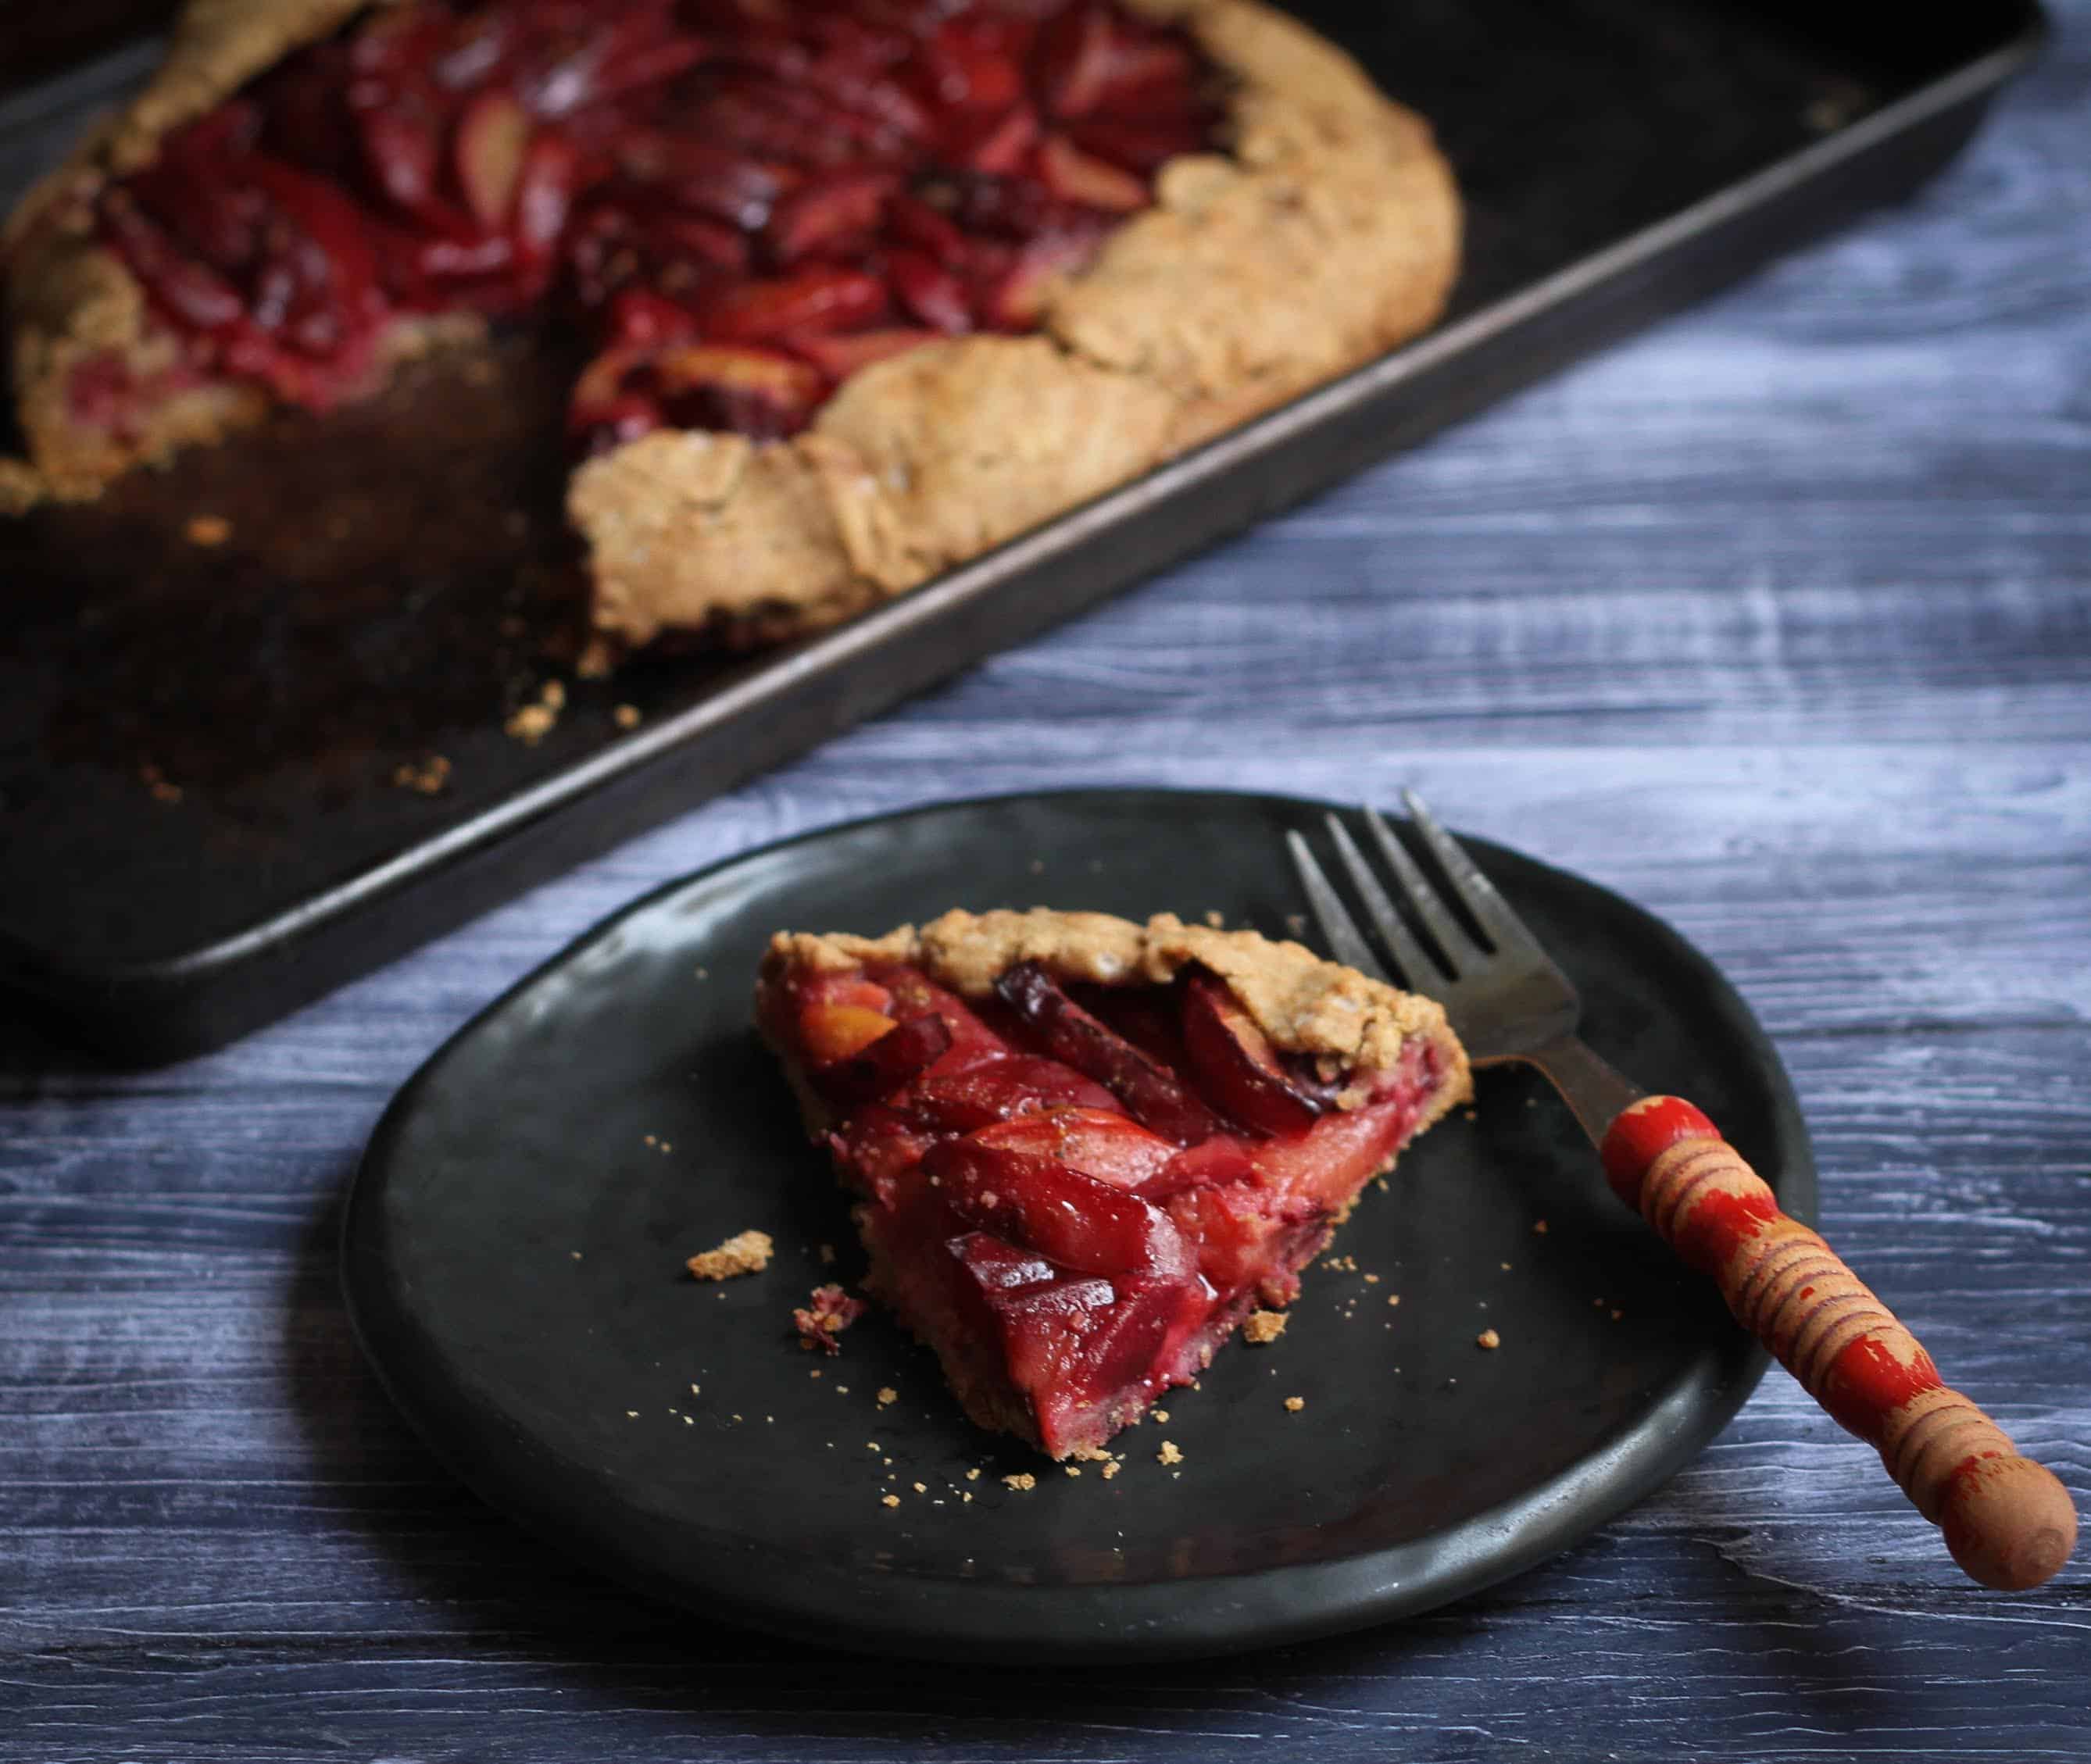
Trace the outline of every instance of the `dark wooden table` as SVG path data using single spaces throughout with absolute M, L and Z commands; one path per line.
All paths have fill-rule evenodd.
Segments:
M 2063 0 L 2059 41 L 1960 166 L 1922 197 L 751 788 L 709 806 L 226 1053 L 148 1076 L 102 1074 L 18 1030 L 0 1035 L 0 1754 L 36 1764 L 306 1760 L 1208 1760 L 1270 1744 L 1283 1760 L 2091 1756 L 2091 1551 L 2042 1594 L 2007 1598 L 1965 1582 L 1870 1458 L 1775 1373 L 1717 1443 L 1657 1498 L 1546 1568 L 1426 1619 L 1261 1658 L 1058 1677 L 860 1662 L 752 1637 L 643 1603 L 541 1549 L 456 1487 L 394 1417 L 351 1343 L 334 1272 L 338 1206 L 360 1146 L 390 1093 L 467 1014 L 601 915 L 661 880 L 784 833 L 951 794 L 1087 781 L 1227 785 L 1382 799 L 1413 781 L 1460 824 L 1601 879 L 1668 916 L 1727 966 L 1774 1035 L 1811 1113 L 1829 1234 L 1924 1335 L 1946 1369 L 2083 1495 L 2091 1477 L 2091 0 Z

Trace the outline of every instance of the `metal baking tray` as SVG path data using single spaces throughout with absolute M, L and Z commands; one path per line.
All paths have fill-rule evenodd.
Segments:
M 11 634 L 0 651 L 0 988 L 118 1059 L 151 1062 L 219 1045 L 670 815 L 690 807 L 1727 282 L 1857 212 L 1912 190 L 1949 161 L 2044 32 L 2034 0 L 1954 8 L 1675 0 L 1305 0 L 1296 8 L 1434 123 L 1459 176 L 1469 217 L 1466 267 L 1451 313 L 1435 332 L 835 631 L 752 658 L 647 657 L 605 682 L 578 682 L 575 565 L 560 523 L 558 411 L 568 366 L 519 338 L 486 364 L 432 363 L 376 402 L 322 424 L 286 415 L 261 434 L 126 481 L 101 503 L 0 523 L 0 574 Z M 0 97 L 0 194 L 11 194 L 152 58 L 139 45 Z M 555 729 L 535 746 L 503 734 L 504 717 L 557 676 L 569 695 Z M 394 781 L 440 755 L 450 772 L 431 795 Z M 231 523 L 215 547 L 185 536 L 199 512 Z

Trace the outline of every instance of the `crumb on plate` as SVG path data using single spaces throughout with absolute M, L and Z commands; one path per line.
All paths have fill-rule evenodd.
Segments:
M 1242 1325 L 1242 1336 L 1244 1341 L 1254 1345 L 1264 1345 L 1274 1341 L 1283 1334 L 1289 1321 L 1288 1314 L 1284 1311 L 1259 1309 L 1251 1312 Z
M 827 1284 L 813 1288 L 808 1306 L 794 1308 L 792 1319 L 804 1349 L 818 1348 L 830 1354 L 840 1353 L 839 1334 L 851 1326 L 868 1309 L 864 1301 L 848 1296 L 839 1284 Z M 847 1394 L 847 1387 L 837 1385 L 838 1393 Z
M 761 1271 L 767 1267 L 774 1252 L 774 1242 L 768 1234 L 752 1228 L 735 1234 L 714 1248 L 688 1258 L 685 1267 L 696 1279 L 715 1282 Z

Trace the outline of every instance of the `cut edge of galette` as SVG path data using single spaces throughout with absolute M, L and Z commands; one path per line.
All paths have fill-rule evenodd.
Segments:
M 1192 1381 L 1252 1310 L 1283 1307 L 1369 1181 L 1390 1170 L 1404 1145 L 1472 1095 L 1468 1061 L 1439 1006 L 1287 943 L 1159 915 L 1142 924 L 1101 914 L 1041 910 L 946 914 L 879 937 L 780 932 L 768 948 L 756 988 L 756 1022 L 790 1077 L 807 1128 L 850 1194 L 869 1263 L 865 1289 L 937 1355 L 955 1396 L 976 1424 L 1026 1439 L 1055 1459 L 1092 1456 L 1171 1388 Z

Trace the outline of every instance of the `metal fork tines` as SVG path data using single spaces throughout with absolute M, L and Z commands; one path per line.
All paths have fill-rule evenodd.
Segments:
M 1329 838 L 1372 931 L 1369 937 L 1301 833 L 1288 832 L 1287 846 L 1321 931 L 1338 959 L 1369 975 L 1399 983 L 1441 1003 L 1474 1064 L 1522 1058 L 1542 1066 L 1594 1139 L 1624 1104 L 1640 1094 L 1575 1037 L 1581 1004 L 1572 984 L 1473 860 L 1412 791 L 1402 795 L 1413 827 L 1442 882 L 1443 893 L 1390 823 L 1369 807 L 1360 811 L 1382 867 L 1375 867 L 1342 817 L 1332 812 L 1324 819 Z

